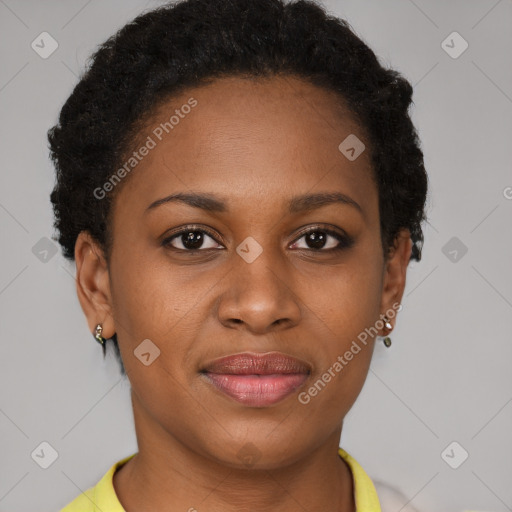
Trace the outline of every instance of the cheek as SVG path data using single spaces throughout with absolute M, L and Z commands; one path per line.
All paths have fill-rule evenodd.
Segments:
M 303 297 L 308 297 L 307 306 L 316 319 L 315 355 L 318 365 L 315 371 L 314 385 L 303 399 L 312 403 L 331 404 L 327 409 L 340 418 L 349 410 L 360 392 L 367 375 L 373 351 L 375 331 L 371 329 L 379 317 L 381 273 L 378 262 L 357 258 L 357 263 L 332 269 L 329 278 L 322 281 L 322 286 L 302 290 Z
M 184 362 L 189 360 L 195 348 L 194 340 L 205 321 L 205 306 L 208 302 L 206 290 L 215 290 L 214 284 L 219 281 L 219 277 L 210 280 L 208 272 L 197 276 L 197 271 L 187 269 L 177 271 L 164 262 L 139 261 L 123 267 L 117 264 L 113 281 L 114 315 L 119 345 L 125 368 L 134 380 L 133 387 L 141 394 L 174 384 L 179 389 L 190 384 L 190 375 L 184 373 Z M 156 358 L 149 366 L 145 366 L 139 357 L 146 350 L 150 353 L 149 360 Z M 152 394 L 148 398 L 152 400 Z
M 114 278 L 113 297 L 115 306 L 114 310 L 116 326 L 125 331 L 129 338 L 136 339 L 154 338 L 159 340 L 165 337 L 182 318 L 189 318 L 189 314 L 194 314 L 194 304 L 198 302 L 201 292 L 198 287 L 184 282 L 183 273 L 175 271 L 161 264 L 153 264 L 149 261 L 136 260 L 123 267 L 117 264 Z
M 340 336 L 339 349 L 341 350 L 348 339 L 354 338 L 367 327 L 374 324 L 378 317 L 381 298 L 381 274 L 379 266 L 374 262 L 354 258 L 354 263 L 330 268 L 325 275 L 302 281 L 300 295 L 303 299 L 304 303 L 330 332 Z
M 374 344 L 371 337 L 362 338 L 359 325 L 352 325 L 342 324 L 335 333 L 337 336 L 319 338 L 318 348 L 316 352 L 318 364 L 308 386 L 298 397 L 299 403 L 308 410 L 311 420 L 321 426 L 323 421 L 328 425 L 339 424 L 348 412 L 356 400 L 365 382 L 372 356 Z M 323 419 L 317 421 L 318 417 Z

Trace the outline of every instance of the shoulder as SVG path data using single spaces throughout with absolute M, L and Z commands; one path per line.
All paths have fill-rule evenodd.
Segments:
M 402 512 L 420 512 L 409 503 L 407 502 L 411 501 L 396 489 L 381 481 L 373 480 L 374 485 L 379 497 L 382 512 L 394 512 L 398 510 Z
M 59 511 L 60 512 L 93 512 L 97 510 L 94 504 L 95 500 L 94 495 L 95 495 L 96 485 L 95 487 L 91 487 L 81 494 Z
M 95 486 L 89 488 L 78 496 L 58 512 L 125 512 L 118 499 L 113 484 L 113 476 L 116 470 L 135 455 L 134 453 L 114 463 Z

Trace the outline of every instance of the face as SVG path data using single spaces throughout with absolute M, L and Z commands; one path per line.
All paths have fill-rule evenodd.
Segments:
M 105 338 L 117 334 L 124 365 L 130 381 L 140 450 L 143 437 L 173 440 L 224 465 L 242 468 L 244 451 L 257 458 L 261 468 L 274 468 L 298 460 L 325 440 L 340 433 L 343 419 L 359 394 L 367 374 L 377 330 L 382 333 L 380 318 L 401 300 L 411 245 L 408 236 L 401 237 L 387 262 L 382 256 L 377 189 L 372 179 L 368 139 L 334 94 L 292 77 L 263 79 L 222 78 L 207 86 L 191 89 L 163 104 L 141 132 L 133 150 L 139 152 L 113 203 L 113 248 L 108 268 L 99 248 L 82 232 L 75 247 L 78 294 L 91 328 L 102 321 Z M 299 360 L 308 373 L 267 377 L 267 394 L 251 395 L 256 377 L 214 377 L 202 371 L 215 359 L 247 352 L 257 354 L 276 352 Z M 337 147 L 352 133 L 367 147 L 356 159 L 348 159 Z M 195 194 L 187 198 L 159 201 L 175 194 Z M 223 391 L 213 381 L 229 387 Z

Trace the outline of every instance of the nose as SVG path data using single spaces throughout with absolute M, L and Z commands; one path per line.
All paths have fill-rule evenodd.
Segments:
M 278 330 L 290 328 L 297 325 L 301 318 L 301 303 L 292 282 L 293 278 L 285 263 L 269 250 L 264 250 L 254 262 L 248 263 L 238 256 L 234 255 L 233 267 L 230 273 L 226 291 L 218 298 L 217 311 L 220 323 L 229 328 L 245 329 L 254 334 L 264 334 Z

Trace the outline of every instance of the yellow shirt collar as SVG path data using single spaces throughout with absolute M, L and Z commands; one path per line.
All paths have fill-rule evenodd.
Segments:
M 59 512 L 125 512 L 117 497 L 113 484 L 113 476 L 116 470 L 135 455 L 134 453 L 118 461 L 106 472 L 97 485 L 88 489 L 65 507 Z M 376 490 L 370 478 L 356 460 L 343 449 L 339 448 L 338 453 L 348 464 L 352 473 L 354 484 L 354 493 L 356 508 L 356 512 L 381 512 L 380 506 Z
M 372 481 L 356 460 L 340 447 L 338 450 L 339 455 L 345 460 L 351 469 L 354 482 L 354 493 L 356 508 L 356 512 L 381 512 L 381 509 L 377 493 Z

